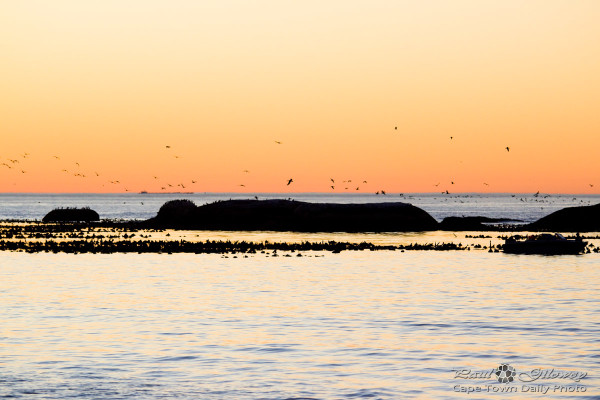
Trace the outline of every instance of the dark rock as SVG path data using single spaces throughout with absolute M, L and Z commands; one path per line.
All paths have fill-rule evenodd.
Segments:
M 438 228 L 438 222 L 422 209 L 406 203 L 377 203 L 357 204 L 311 203 L 288 200 L 231 200 L 216 202 L 193 208 L 188 204 L 183 207 L 183 211 L 174 213 L 163 211 L 164 205 L 155 218 L 148 220 L 144 225 L 150 227 L 192 229 L 225 230 L 264 230 L 318 232 L 378 232 L 434 230 Z
M 191 201 L 186 199 L 181 199 L 177 200 L 173 200 L 169 201 L 162 205 L 158 212 L 158 216 L 163 219 L 167 220 L 180 221 L 186 221 L 189 217 L 192 212 L 197 208 L 195 204 Z
M 99 221 L 99 214 L 95 211 L 89 208 L 85 207 L 86 208 L 61 208 L 55 209 L 51 211 L 43 217 L 42 222 L 78 222 L 85 221 L 83 222 Z
M 542 218 L 537 221 L 526 226 L 527 230 L 540 231 L 584 232 L 600 231 L 600 203 L 592 206 L 570 207 L 556 211 Z

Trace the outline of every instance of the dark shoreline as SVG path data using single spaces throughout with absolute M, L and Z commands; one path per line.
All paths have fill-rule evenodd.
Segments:
M 167 230 L 226 231 L 264 231 L 310 233 L 353 233 L 364 234 L 412 232 L 506 232 L 517 233 L 549 231 L 564 232 L 600 232 L 600 205 L 564 208 L 529 224 L 507 224 L 516 220 L 481 217 L 448 217 L 439 223 L 425 211 L 408 203 L 366 203 L 362 204 L 310 203 L 291 200 L 235 200 L 221 201 L 199 206 L 188 200 L 172 200 L 165 203 L 154 218 L 141 221 L 125 221 L 99 220 L 95 211 L 88 209 L 65 208 L 52 210 L 49 214 L 57 222 L 50 222 L 48 216 L 42 221 L 6 221 L 0 224 L 0 250 L 33 252 L 96 253 L 187 253 L 252 254 L 269 251 L 329 251 L 335 253 L 348 250 L 432 250 L 436 251 L 457 250 L 485 250 L 499 253 L 503 245 L 461 244 L 456 242 L 394 245 L 378 245 L 366 242 L 356 243 L 330 241 L 293 243 L 250 242 L 242 241 L 198 241 L 153 239 L 149 233 Z M 592 245 L 586 250 L 598 252 L 598 248 Z M 86 222 L 66 222 L 70 220 L 88 219 Z

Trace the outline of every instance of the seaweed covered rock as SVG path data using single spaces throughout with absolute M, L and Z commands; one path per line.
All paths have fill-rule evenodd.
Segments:
M 600 204 L 590 206 L 572 207 L 565 208 L 554 212 L 526 226 L 528 230 L 551 231 L 574 232 L 583 232 L 600 231 Z
M 100 219 L 98 213 L 88 207 L 82 208 L 60 208 L 54 209 L 44 216 L 42 220 L 44 222 L 86 222 L 97 221 Z
M 312 203 L 289 200 L 231 200 L 212 203 L 197 207 L 190 203 L 181 203 L 181 208 L 167 209 L 163 210 L 168 203 L 163 206 L 155 218 L 150 219 L 144 224 L 150 227 L 165 228 L 222 230 L 259 230 L 325 232 L 341 231 L 346 232 L 382 232 L 405 231 L 421 231 L 437 229 L 438 222 L 422 209 L 406 203 L 374 203 L 358 204 Z

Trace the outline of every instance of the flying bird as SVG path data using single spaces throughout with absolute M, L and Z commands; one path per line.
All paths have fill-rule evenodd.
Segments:
M 397 130 L 398 128 L 396 125 L 394 129 Z
M 510 149 L 507 145 L 506 149 L 508 153 L 510 150 Z
M 288 187 L 293 181 L 293 180 L 294 179 L 290 178 L 287 183 Z
M 172 147 L 169 145 L 164 146 L 168 149 L 169 149 Z
M 280 141 L 275 140 L 275 143 L 280 145 L 283 143 Z
M 384 195 L 386 195 L 386 192 L 383 190 L 381 190 L 381 193 Z

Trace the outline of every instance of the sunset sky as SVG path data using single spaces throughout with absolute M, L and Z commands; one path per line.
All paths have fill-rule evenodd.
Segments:
M 103 192 L 142 191 L 251 192 L 346 192 L 386 190 L 390 192 L 528 192 L 600 193 L 600 0 L 459 1 L 282 1 L 155 1 L 151 0 L 87 1 L 2 1 L 0 12 L 0 192 Z M 330 177 L 338 182 L 332 191 Z

